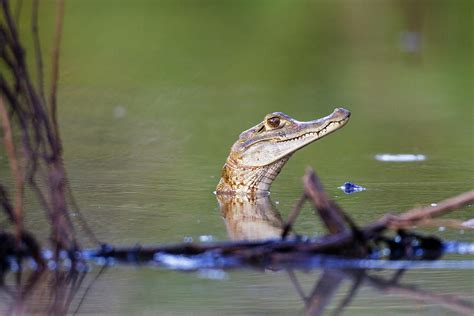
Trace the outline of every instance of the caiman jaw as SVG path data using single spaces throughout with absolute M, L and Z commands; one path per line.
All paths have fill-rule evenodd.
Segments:
M 228 192 L 226 193 L 240 192 L 253 193 L 261 191 L 268 191 L 272 182 L 276 177 L 290 156 L 299 149 L 331 133 L 344 126 L 350 118 L 350 111 L 338 107 L 332 114 L 316 120 L 304 122 L 300 122 L 281 112 L 270 113 L 265 117 L 264 121 L 244 132 L 240 135 L 239 139 L 233 146 L 222 171 L 222 176 L 217 188 L 217 193 Z

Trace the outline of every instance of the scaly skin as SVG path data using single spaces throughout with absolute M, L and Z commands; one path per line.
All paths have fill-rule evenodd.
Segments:
M 269 191 L 271 184 L 293 153 L 307 145 L 341 128 L 349 121 L 350 111 L 340 108 L 336 108 L 333 113 L 325 117 L 312 121 L 300 122 L 283 113 L 279 112 L 268 114 L 262 122 L 242 133 L 232 147 L 226 162 L 223 167 L 220 181 L 216 189 L 216 194 L 248 194 L 265 193 Z

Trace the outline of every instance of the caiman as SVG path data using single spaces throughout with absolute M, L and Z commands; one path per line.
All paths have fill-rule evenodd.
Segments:
M 229 155 L 222 169 L 221 178 L 216 190 L 216 194 L 252 194 L 269 192 L 270 186 L 292 154 L 298 150 L 323 137 L 343 127 L 349 120 L 350 112 L 342 108 L 336 108 L 333 113 L 325 117 L 311 121 L 301 122 L 281 112 L 267 114 L 262 122 L 240 134 L 239 138 L 233 145 Z

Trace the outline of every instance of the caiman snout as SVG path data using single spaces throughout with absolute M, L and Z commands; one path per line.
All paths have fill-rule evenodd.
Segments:
M 333 112 L 328 118 L 339 119 L 339 118 L 342 119 L 349 118 L 351 115 L 350 111 L 344 108 L 336 108 Z
M 346 116 L 344 117 L 349 117 L 351 116 L 351 112 L 348 110 L 344 108 L 336 108 L 333 113 L 337 115 Z

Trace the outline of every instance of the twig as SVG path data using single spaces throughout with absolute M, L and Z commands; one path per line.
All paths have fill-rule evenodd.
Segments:
M 349 305 L 356 296 L 356 295 L 362 284 L 364 279 L 364 274 L 362 273 L 357 276 L 356 277 L 348 293 L 344 299 L 342 300 L 333 313 L 334 316 L 342 314 L 343 310 Z
M 323 187 L 313 169 L 309 169 L 303 178 L 305 193 L 314 206 L 325 225 L 331 234 L 337 234 L 349 230 L 343 213 L 336 204 L 331 202 Z
M 282 233 L 281 234 L 281 239 L 285 239 L 289 233 L 293 228 L 294 221 L 295 221 L 299 214 L 305 201 L 307 200 L 306 194 L 303 193 L 298 200 L 292 209 L 288 217 L 287 223 L 285 225 Z
M 400 221 L 409 221 L 414 222 L 422 220 L 440 216 L 453 210 L 454 209 L 459 208 L 467 204 L 474 202 L 474 190 L 472 190 L 461 194 L 444 200 L 440 202 L 435 206 L 421 207 L 415 208 L 404 213 L 398 216 Z
M 392 229 L 398 229 L 413 228 L 416 224 L 416 227 L 444 227 L 454 229 L 464 229 L 469 230 L 474 229 L 474 227 L 470 227 L 463 224 L 464 222 L 460 220 L 450 219 L 422 219 L 415 224 L 411 223 L 397 222 L 392 223 L 388 226 Z
M 44 84 L 43 64 L 41 47 L 39 35 L 38 24 L 38 10 L 39 0 L 33 0 L 32 5 L 32 19 L 31 17 L 32 25 L 32 30 L 33 38 L 34 42 L 35 56 L 37 71 L 37 77 L 39 94 L 43 102 L 45 103 Z
M 9 162 L 11 173 L 14 180 L 15 185 L 15 189 L 14 216 L 15 227 L 17 242 L 20 242 L 23 231 L 23 179 L 22 173 L 16 157 L 15 150 L 13 142 L 12 131 L 9 118 L 5 106 L 3 102 L 3 98 L 0 97 L 0 120 L 3 131 L 4 144 L 7 154 Z
M 64 1 L 59 0 L 55 40 L 53 44 L 53 68 L 51 98 L 53 105 L 52 113 L 48 114 L 48 110 L 44 101 L 31 82 L 26 63 L 24 52 L 18 37 L 17 25 L 11 15 L 8 0 L 0 0 L 5 23 L 0 24 L 0 34 L 3 43 L 0 50 L 1 58 L 5 60 L 12 76 L 15 80 L 15 88 L 10 89 L 3 77 L 0 75 L 0 88 L 5 94 L 11 106 L 13 115 L 17 117 L 20 124 L 23 138 L 24 152 L 27 161 L 25 177 L 36 194 L 51 223 L 52 238 L 58 254 L 60 249 L 72 251 L 77 249 L 74 229 L 68 211 L 68 205 L 66 197 L 66 187 L 67 180 L 61 154 L 62 150 L 56 115 L 56 102 L 57 84 L 59 76 L 59 47 L 62 28 L 62 20 L 64 9 Z M 33 33 L 37 32 L 37 2 L 35 2 L 32 15 Z M 41 178 L 50 185 L 41 187 L 36 177 L 43 167 L 47 178 Z M 34 34 L 38 44 L 39 36 Z M 40 45 L 35 45 L 38 53 Z M 37 54 L 37 62 L 41 59 Z M 42 81 L 41 75 L 38 80 Z
M 328 306 L 336 294 L 345 277 L 331 270 L 324 270 L 321 276 L 312 292 L 310 296 L 311 298 L 306 306 L 305 310 L 304 315 L 310 316 L 317 315 L 322 315 L 327 306 Z
M 286 270 L 286 271 L 293 286 L 295 290 L 300 298 L 305 304 L 306 305 L 308 299 L 307 299 L 303 289 L 299 281 L 293 270 L 290 269 Z
M 408 298 L 412 300 L 427 301 L 433 302 L 439 304 L 448 309 L 464 315 L 473 315 L 474 311 L 474 306 L 472 303 L 464 301 L 458 297 L 453 295 L 444 295 L 427 292 L 416 288 L 412 286 L 398 284 L 391 281 L 387 281 L 377 277 L 367 275 L 364 279 L 364 283 L 372 286 L 379 290 L 402 297 Z
M 366 226 L 365 231 L 367 233 L 377 233 L 388 228 L 395 229 L 406 227 L 446 214 L 454 210 L 470 203 L 474 202 L 474 190 L 471 190 L 450 198 L 443 200 L 436 206 L 418 207 L 407 211 L 398 215 L 387 215 L 375 222 Z
M 57 119 L 57 91 L 59 75 L 59 66 L 60 48 L 60 44 L 62 32 L 62 28 L 64 12 L 64 0 L 57 0 L 57 13 L 56 18 L 55 31 L 52 54 L 52 77 L 51 81 L 50 104 L 50 113 L 53 127 L 55 135 L 59 140 L 59 129 Z
M 107 268 L 107 265 L 104 265 L 99 271 L 97 275 L 96 275 L 85 289 L 72 315 L 77 315 L 85 300 L 90 290 L 95 283 L 105 272 Z
M 74 196 L 69 180 L 67 180 L 67 190 L 70 202 L 73 209 L 76 214 L 80 224 L 82 228 L 94 244 L 98 246 L 104 243 L 100 241 L 97 236 L 89 225 L 80 208 Z M 68 179 L 66 170 L 64 170 L 67 179 Z
M 7 193 L 3 186 L 0 185 L 0 205 L 7 216 L 9 222 L 14 223 L 15 221 L 14 207 L 12 207 L 9 201 Z M 0 231 L 0 235 L 2 233 L 1 229 Z

